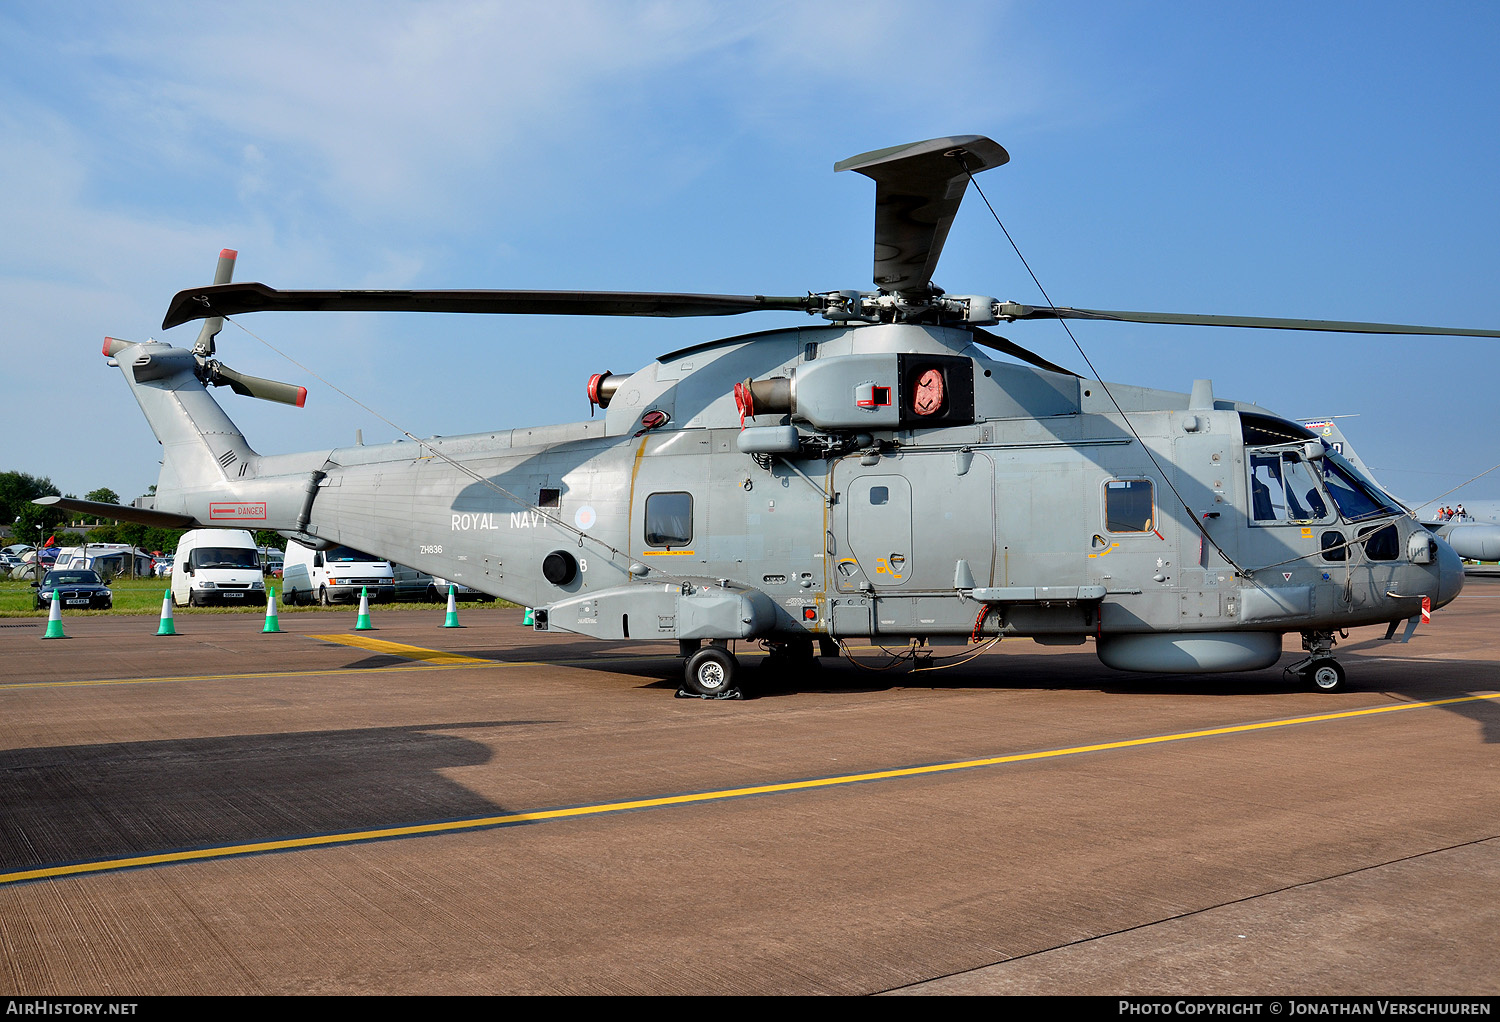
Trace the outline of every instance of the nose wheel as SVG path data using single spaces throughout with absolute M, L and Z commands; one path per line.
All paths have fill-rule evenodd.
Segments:
M 1288 671 L 1295 674 L 1318 691 L 1332 693 L 1346 689 L 1346 675 L 1344 667 L 1330 654 L 1335 641 L 1333 632 L 1303 632 L 1303 647 L 1310 654 L 1307 658 L 1291 666 Z
M 1346 687 L 1346 676 L 1343 667 L 1331 657 L 1313 659 L 1311 664 L 1300 672 L 1303 678 L 1311 682 L 1312 686 L 1320 692 L 1338 692 Z

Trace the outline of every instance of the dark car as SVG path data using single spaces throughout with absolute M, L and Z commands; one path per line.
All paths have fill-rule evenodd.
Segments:
M 112 605 L 112 593 L 95 571 L 86 569 L 63 569 L 47 571 L 35 596 L 35 609 L 49 609 L 55 591 L 64 609 L 83 609 L 87 608 L 110 609 Z

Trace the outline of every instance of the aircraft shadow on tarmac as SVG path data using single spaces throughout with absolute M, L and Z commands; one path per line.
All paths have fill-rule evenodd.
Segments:
M 436 820 L 497 815 L 507 810 L 443 776 L 444 769 L 485 763 L 493 756 L 490 747 L 451 732 L 533 725 L 547 721 L 499 720 L 64 747 L 0 751 L 0 774 L 7 794 L 0 804 L 0 871 L 321 833 L 353 831 Z
M 746 698 L 772 698 L 804 694 L 854 694 L 902 689 L 1078 690 L 1124 695 L 1173 695 L 1224 698 L 1291 693 L 1305 694 L 1312 703 L 1307 712 L 1330 712 L 1350 708 L 1346 702 L 1317 702 L 1327 696 L 1310 691 L 1307 683 L 1284 670 L 1302 657 L 1288 651 L 1274 667 L 1262 671 L 1214 675 L 1125 674 L 1107 669 L 1086 649 L 1074 655 L 1036 655 L 1012 651 L 945 668 L 941 646 L 930 668 L 913 671 L 907 663 L 883 669 L 894 658 L 874 651 L 859 658 L 870 671 L 843 658 L 817 661 L 811 668 L 775 665 L 741 643 L 742 685 Z M 1413 663 L 1350 656 L 1345 662 L 1352 676 L 1348 695 L 1420 701 L 1451 699 L 1493 690 L 1494 665 L 1484 661 Z M 484 650 L 464 650 L 465 655 L 501 661 L 562 662 L 580 669 L 648 679 L 643 687 L 674 690 L 681 684 L 681 662 L 670 647 L 619 646 L 595 642 L 560 645 L 548 643 Z M 1441 707 L 1479 723 L 1484 743 L 1500 743 L 1500 708 L 1493 699 Z M 1341 651 L 1399 656 L 1404 646 L 1377 639 L 1340 647 Z

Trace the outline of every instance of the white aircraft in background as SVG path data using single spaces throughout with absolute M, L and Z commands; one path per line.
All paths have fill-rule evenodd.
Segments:
M 1458 555 L 1468 561 L 1500 562 L 1500 500 L 1450 501 L 1444 499 L 1417 504 L 1407 504 L 1425 526 L 1450 544 Z M 1374 474 L 1353 449 L 1333 419 L 1303 420 L 1304 426 L 1323 437 L 1327 443 L 1373 480 Z M 1442 506 L 1453 507 L 1460 503 L 1464 505 L 1465 516 L 1443 520 L 1438 518 L 1438 512 Z

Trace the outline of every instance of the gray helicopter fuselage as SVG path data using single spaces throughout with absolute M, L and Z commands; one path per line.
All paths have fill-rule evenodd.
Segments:
M 990 359 L 962 327 L 862 323 L 775 331 L 686 348 L 616 381 L 604 416 L 586 422 L 268 457 L 252 452 L 198 381 L 172 370 L 175 349 L 150 344 L 120 354 L 121 365 L 167 451 L 157 509 L 231 527 L 273 528 L 314 545 L 346 544 L 537 609 L 538 626 L 605 638 L 700 640 L 829 638 L 946 644 L 1000 634 L 1075 645 L 1094 637 L 1106 665 L 1132 670 L 1203 671 L 1262 668 L 1280 656 L 1281 635 L 1400 620 L 1453 599 L 1463 578 L 1452 552 L 1399 510 L 1349 522 L 1322 481 L 1304 436 L 1276 433 L 1285 423 L 1259 407 L 1214 399 L 1206 385 L 1184 394 L 1094 381 Z M 783 395 L 769 410 L 736 402 L 736 384 L 756 381 Z M 912 410 L 916 379 L 942 387 L 942 404 L 925 419 Z M 1257 503 L 1255 472 L 1273 463 L 1280 504 Z M 139 372 L 141 354 L 154 355 L 156 370 Z

